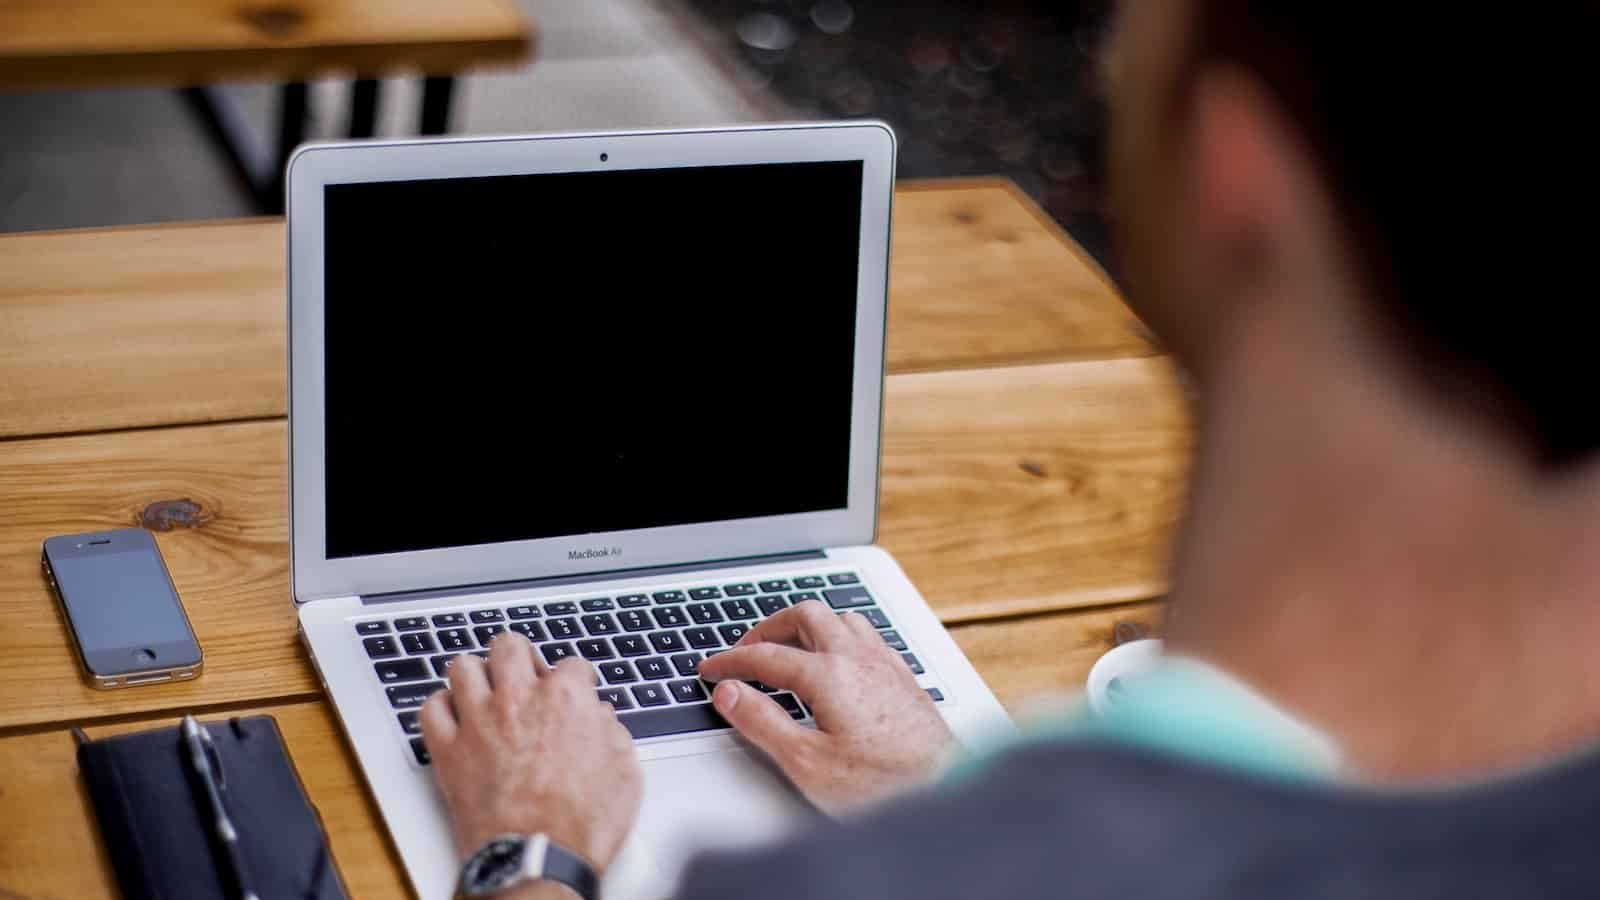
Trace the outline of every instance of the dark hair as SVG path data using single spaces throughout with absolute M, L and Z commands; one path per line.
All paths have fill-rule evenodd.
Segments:
M 1484 406 L 1515 428 L 1541 462 L 1557 466 L 1600 452 L 1600 405 L 1590 401 L 1600 349 L 1586 314 L 1598 295 L 1591 258 L 1600 256 L 1600 145 L 1595 113 L 1600 85 L 1600 4 L 1591 0 L 1530 4 L 1426 5 L 1316 0 L 1197 0 L 1192 62 L 1233 62 L 1255 72 L 1280 101 L 1317 155 L 1389 326 L 1421 371 L 1452 403 Z

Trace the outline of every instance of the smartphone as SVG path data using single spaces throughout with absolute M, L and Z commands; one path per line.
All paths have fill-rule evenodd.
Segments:
M 104 689 L 196 678 L 204 657 L 152 534 L 142 529 L 128 529 L 51 537 L 43 543 L 43 572 L 60 604 L 88 682 L 95 688 Z

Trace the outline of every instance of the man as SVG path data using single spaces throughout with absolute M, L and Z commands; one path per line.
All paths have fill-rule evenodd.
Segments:
M 1590 217 L 1600 196 L 1595 138 L 1562 125 L 1591 110 L 1600 3 L 1567 2 L 1481 13 L 1450 5 L 1415 23 L 1404 6 L 1295 0 L 1142 0 L 1122 11 L 1112 159 L 1129 296 L 1196 381 L 1200 439 L 1189 516 L 1178 543 L 1168 661 L 1105 719 L 1072 721 L 1022 745 L 937 776 L 949 736 L 937 714 L 862 621 L 804 604 L 763 622 L 737 648 L 702 664 L 721 712 L 826 812 L 854 814 L 772 852 L 698 862 L 678 891 L 690 898 L 1600 897 L 1600 753 L 1600 603 L 1600 421 L 1582 388 L 1593 338 L 1571 314 L 1595 296 L 1580 248 L 1594 228 L 1558 220 L 1562 210 Z M 453 704 L 437 694 L 423 709 L 423 726 L 463 856 L 500 832 L 543 832 L 604 870 L 626 837 L 640 792 L 630 744 L 578 664 L 539 673 L 525 641 L 498 642 L 485 669 L 470 657 L 452 669 Z M 737 678 L 790 688 L 812 705 L 819 728 L 804 730 Z M 549 882 L 507 892 L 515 900 L 569 896 Z M 867 812 L 857 808 L 936 778 L 926 789 Z

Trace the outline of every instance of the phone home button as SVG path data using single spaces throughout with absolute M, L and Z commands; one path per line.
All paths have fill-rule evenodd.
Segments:
M 143 663 L 147 663 L 154 662 L 156 658 L 156 653 L 152 650 L 147 648 L 134 651 L 134 656 L 137 661 Z

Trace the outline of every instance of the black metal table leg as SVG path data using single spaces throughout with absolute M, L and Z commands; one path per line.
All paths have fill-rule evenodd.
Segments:
M 309 91 L 306 82 L 285 82 L 281 91 L 278 139 L 273 169 L 268 178 L 264 179 L 265 193 L 260 204 L 265 211 L 271 214 L 283 213 L 286 204 L 285 189 L 286 166 L 293 151 L 304 139 L 309 111 Z
M 374 78 L 360 78 L 353 82 L 352 88 L 349 127 L 349 137 L 353 139 L 361 139 L 373 137 L 375 131 L 380 95 L 380 82 Z
M 215 86 L 184 87 L 181 92 L 187 104 L 200 120 L 208 135 L 223 152 L 236 176 L 261 213 L 276 214 L 284 210 L 284 169 L 294 148 L 304 140 L 309 109 L 309 92 L 306 82 L 291 82 L 283 84 L 280 94 L 279 127 L 276 147 L 266 146 L 252 130 L 247 117 L 225 90 Z
M 438 135 L 447 133 L 449 129 L 449 114 L 454 85 L 454 76 L 427 76 L 424 81 L 419 133 L 423 135 Z

